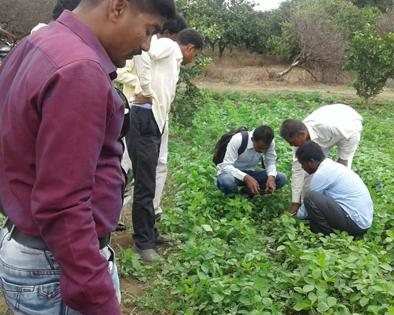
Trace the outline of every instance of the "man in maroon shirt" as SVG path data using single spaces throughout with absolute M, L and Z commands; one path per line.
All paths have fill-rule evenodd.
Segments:
M 110 233 L 116 228 L 121 208 L 124 179 L 120 165 L 123 147 L 119 139 L 125 109 L 110 81 L 116 77 L 116 67 L 124 67 L 126 59 L 142 49 L 148 51 L 152 34 L 158 30 L 166 18 L 175 15 L 174 0 L 83 0 L 73 12 L 65 11 L 57 20 L 23 40 L 9 55 L 0 69 L 0 194 L 7 220 L 0 237 L 0 276 L 5 299 L 12 311 L 19 314 L 120 314 L 117 273 L 112 251 L 108 246 Z

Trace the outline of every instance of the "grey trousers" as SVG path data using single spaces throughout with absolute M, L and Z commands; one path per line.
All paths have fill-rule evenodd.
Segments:
M 326 235 L 334 232 L 334 229 L 348 232 L 349 234 L 354 236 L 361 235 L 367 231 L 367 229 L 361 229 L 349 216 L 335 201 L 335 200 L 322 194 L 317 192 L 310 191 L 305 194 L 304 201 L 304 205 L 307 211 L 310 222 L 310 226 L 313 233 L 321 233 Z

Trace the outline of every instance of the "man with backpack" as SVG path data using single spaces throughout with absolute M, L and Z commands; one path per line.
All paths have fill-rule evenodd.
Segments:
M 246 128 L 240 128 L 232 131 L 222 136 L 216 146 L 213 160 L 217 167 L 217 185 L 220 190 L 226 194 L 233 194 L 238 192 L 238 187 L 243 186 L 243 190 L 247 195 L 252 196 L 260 194 L 272 194 L 287 183 L 287 178 L 285 174 L 276 171 L 276 157 L 274 137 L 274 133 L 271 127 L 262 125 L 249 132 Z M 261 161 L 262 169 L 255 169 Z

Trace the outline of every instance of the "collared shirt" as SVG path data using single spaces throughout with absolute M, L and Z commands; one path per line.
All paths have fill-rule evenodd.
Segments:
M 242 171 L 245 170 L 255 170 L 262 158 L 262 153 L 256 152 L 253 146 L 252 135 L 253 137 L 253 130 L 248 132 L 249 136 L 247 146 L 244 152 L 238 155 L 238 150 L 242 143 L 242 134 L 240 133 L 235 134 L 228 143 L 223 162 L 217 165 L 217 175 L 224 173 L 228 173 L 230 174 L 239 180 L 242 181 L 247 174 Z M 276 160 L 275 143 L 274 139 L 264 155 L 264 160 L 268 176 L 272 176 L 276 177 L 277 173 L 276 168 Z
M 338 157 L 344 160 L 347 160 L 352 157 L 357 147 L 362 129 L 362 118 L 352 107 L 342 104 L 334 104 L 320 107 L 302 121 L 307 127 L 311 140 L 319 144 L 327 157 L 332 147 L 338 145 Z M 296 203 L 300 203 L 302 191 L 304 183 L 304 178 L 308 175 L 302 168 L 295 155 L 298 147 L 293 147 L 293 154 L 292 177 L 291 183 L 292 191 L 292 202 Z
M 119 140 L 124 111 L 122 101 L 110 83 L 116 75 L 116 70 L 103 47 L 91 31 L 70 12 L 66 10 L 59 19 L 24 39 L 9 55 L 0 70 L 0 192 L 5 212 L 12 222 L 25 234 L 41 236 L 59 264 L 62 270 L 61 281 L 62 298 L 66 304 L 84 314 L 120 314 L 120 307 L 116 298 L 107 262 L 100 254 L 98 238 L 108 234 L 116 228 L 122 204 L 122 193 L 125 179 L 122 173 L 120 163 L 124 147 Z
M 149 52 L 142 52 L 142 54 L 134 57 L 134 60 L 140 84 L 136 86 L 136 93 L 142 93 L 144 96 L 152 98 L 152 108 L 155 119 L 160 131 L 163 131 L 166 120 L 176 93 L 176 86 L 179 78 L 180 66 L 183 59 L 182 53 L 178 43 L 168 38 L 158 38 L 154 36 L 151 42 L 151 46 Z
M 125 95 L 129 102 L 131 102 L 134 96 L 135 91 L 135 87 L 139 84 L 139 80 L 137 74 L 136 69 L 133 58 L 132 60 L 127 60 L 124 68 L 121 68 L 117 69 L 117 75 L 116 82 L 121 83 L 123 86 L 123 94 Z
M 360 177 L 354 172 L 340 163 L 335 162 L 330 159 L 326 158 L 319 166 L 317 170 L 312 176 L 310 187 L 310 191 L 318 192 L 333 199 L 349 216 L 361 229 L 367 229 L 372 225 L 374 209 L 373 208 L 373 203 L 369 192 L 367 188 Z M 306 212 L 303 205 L 300 212 Z

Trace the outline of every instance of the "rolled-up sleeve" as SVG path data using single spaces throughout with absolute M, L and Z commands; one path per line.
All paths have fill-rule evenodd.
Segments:
M 277 157 L 275 149 L 275 141 L 273 140 L 265 155 L 265 160 L 267 175 L 276 177 L 277 173 L 276 166 Z
M 151 64 L 152 60 L 150 54 L 146 52 L 142 52 L 142 54 L 134 57 L 134 61 L 137 73 L 142 94 L 146 97 L 151 97 L 152 99 L 155 95 L 154 91 L 152 89 L 151 83 L 152 79 L 151 74 Z
M 41 122 L 36 141 L 36 180 L 32 191 L 31 206 L 33 216 L 38 226 L 42 237 L 62 269 L 60 282 L 63 301 L 69 306 L 84 314 L 121 314 L 106 260 L 101 256 L 91 204 L 92 193 L 99 156 L 103 146 L 108 119 L 112 115 L 109 100 L 113 95 L 109 81 L 97 63 L 84 61 L 75 62 L 60 69 L 48 80 L 41 93 Z
M 295 153 L 298 148 L 293 148 L 293 154 L 292 175 L 291 182 L 292 198 L 292 202 L 295 203 L 301 203 L 301 198 L 304 182 L 305 171 L 303 170 L 301 165 L 298 161 L 295 155 Z
M 243 172 L 234 166 L 234 164 L 238 158 L 238 150 L 240 147 L 242 142 L 242 138 L 241 134 L 236 134 L 238 135 L 233 136 L 227 146 L 226 152 L 224 157 L 223 162 L 217 165 L 218 172 L 219 174 L 223 173 L 227 173 L 230 174 L 237 179 L 241 181 L 243 181 L 243 180 L 246 175 L 247 174 Z

